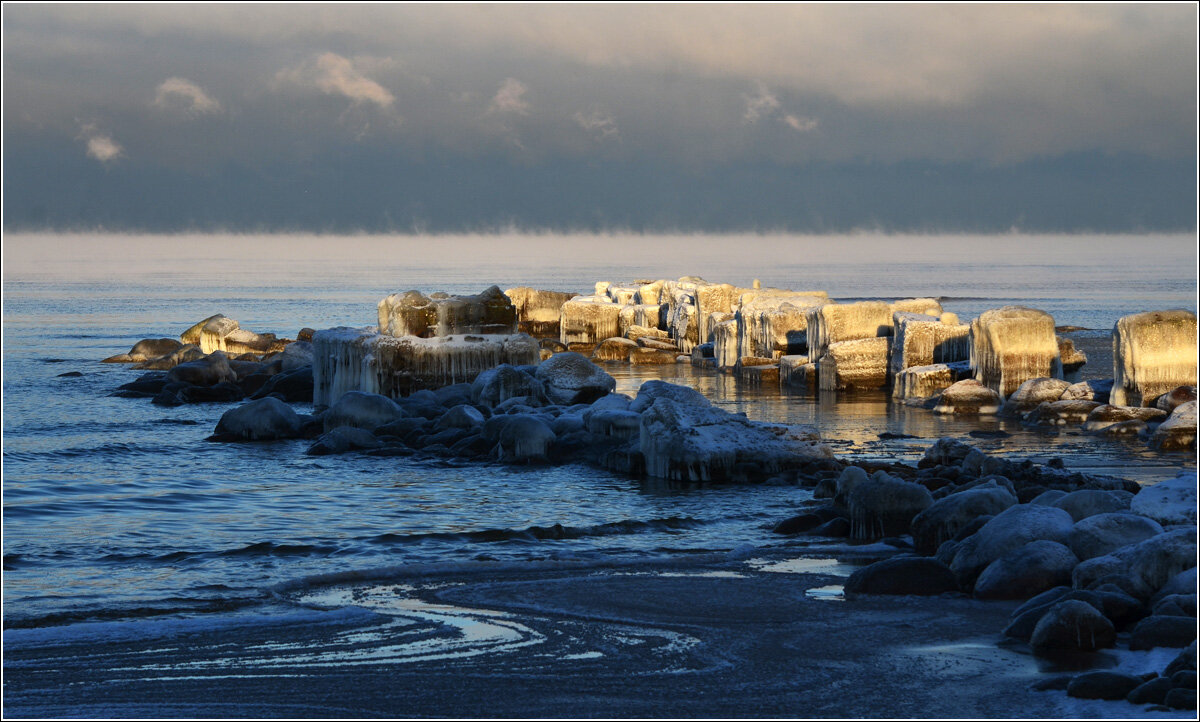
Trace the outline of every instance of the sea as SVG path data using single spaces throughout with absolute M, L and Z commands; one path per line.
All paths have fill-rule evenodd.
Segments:
M 512 466 L 415 457 L 307 456 L 308 441 L 226 444 L 205 441 L 230 403 L 164 408 L 110 394 L 140 372 L 99 360 L 126 351 L 141 338 L 174 337 L 199 320 L 221 312 L 246 328 L 293 338 L 302 327 L 373 326 L 378 299 L 397 291 L 477 293 L 494 284 L 590 293 L 596 282 L 699 276 L 711 281 L 827 292 L 835 301 L 932 296 L 965 321 L 991 309 L 1018 303 L 1047 311 L 1093 359 L 1082 378 L 1111 378 L 1110 329 L 1126 313 L 1197 307 L 1196 235 L 804 235 L 564 234 L 510 231 L 473 235 L 5 234 L 3 241 L 3 625 L 9 631 L 139 619 L 212 618 L 277 604 L 280 589 L 315 588 L 332 580 L 436 568 L 561 563 L 581 568 L 630 560 L 682 558 L 748 548 L 766 559 L 795 543 L 770 531 L 812 496 L 797 486 L 668 483 L 634 479 L 586 465 Z M 1031 431 L 1010 420 L 942 419 L 925 410 L 891 403 L 884 393 L 811 394 L 750 386 L 692 366 L 638 367 L 610 364 L 618 392 L 632 394 L 651 377 L 694 386 L 722 406 L 765 421 L 814 424 L 840 457 L 915 462 L 934 440 L 951 435 L 1008 458 L 1062 459 L 1068 469 L 1116 475 L 1150 485 L 1196 466 L 1194 454 L 1152 454 L 1143 443 L 1100 440 L 1067 429 L 1054 435 Z M 977 430 L 1004 431 L 1008 436 L 971 437 Z

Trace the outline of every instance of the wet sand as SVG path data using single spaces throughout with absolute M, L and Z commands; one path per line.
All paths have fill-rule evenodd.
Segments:
M 645 564 L 604 568 L 475 571 L 312 586 L 281 592 L 271 616 L 227 615 L 215 620 L 157 620 L 7 632 L 5 643 L 5 717 L 667 717 L 975 717 L 1140 716 L 1145 712 L 1124 702 L 1082 705 L 1059 692 L 1031 692 L 1029 684 L 1046 676 L 1031 656 L 995 644 L 1015 603 L 954 598 L 880 597 L 843 601 L 821 598 L 821 588 L 840 584 L 849 567 L 733 560 L 716 563 Z

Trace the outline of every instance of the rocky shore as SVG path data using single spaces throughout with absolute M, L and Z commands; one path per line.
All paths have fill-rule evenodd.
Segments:
M 1022 600 L 1001 637 L 1037 657 L 1086 669 L 1103 649 L 1181 648 L 1179 656 L 1154 674 L 1137 677 L 1096 669 L 1039 683 L 1078 698 L 1120 699 L 1162 710 L 1196 709 L 1196 473 L 1144 488 L 1130 481 L 994 457 L 955 439 L 938 439 L 915 467 L 835 458 L 814 428 L 758 422 L 721 408 L 690 387 L 649 380 L 632 397 L 618 393 L 603 364 L 692 364 L 760 387 L 769 384 L 850 394 L 857 388 L 891 388 L 893 401 L 957 416 L 1004 414 L 1036 429 L 1078 426 L 1086 433 L 1117 439 L 1139 438 L 1159 453 L 1194 453 L 1196 442 L 1196 318 L 1183 310 L 1125 316 L 1113 328 L 1113 378 L 1078 380 L 1087 357 L 1056 333 L 1053 317 L 1035 309 L 1009 306 L 962 324 L 933 298 L 834 303 L 823 292 L 735 287 L 690 278 L 598 285 L 590 297 L 520 288 L 460 297 L 411 291 L 382 299 L 376 328 L 303 329 L 295 341 L 247 331 L 226 316 L 210 316 L 173 339 L 147 339 L 107 362 L 131 363 L 147 372 L 116 393 L 165 405 L 247 401 L 223 413 L 209 440 L 234 443 L 307 438 L 309 454 L 421 455 L 510 464 L 589 463 L 632 476 L 681 481 L 791 484 L 811 489 L 813 502 L 776 526 L 778 534 L 885 544 L 897 552 L 852 574 L 844 587 L 848 603 L 881 595 L 968 596 L 978 600 Z M 313 403 L 311 414 L 291 408 L 297 402 Z

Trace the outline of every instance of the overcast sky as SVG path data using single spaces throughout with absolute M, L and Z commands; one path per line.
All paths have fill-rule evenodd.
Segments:
M 4 227 L 105 228 L 116 230 L 484 230 L 497 227 L 658 230 L 1194 230 L 1197 135 L 1197 11 L 1193 5 L 554 5 L 4 5 L 3 14 Z

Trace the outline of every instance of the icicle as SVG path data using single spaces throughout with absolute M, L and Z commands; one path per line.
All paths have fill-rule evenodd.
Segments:
M 1112 335 L 1113 345 L 1114 383 L 1111 395 L 1111 403 L 1116 405 L 1151 406 L 1159 396 L 1179 386 L 1197 384 L 1197 320 L 1195 314 L 1184 310 L 1170 310 L 1136 314 L 1123 317 L 1115 324 Z
M 971 363 L 980 382 L 995 391 L 1003 398 L 1008 396 L 1026 380 L 1043 377 L 1062 378 L 1061 363 L 1055 334 L 1053 317 L 1043 311 L 1019 306 L 1007 306 L 1000 309 L 986 311 L 971 323 Z

